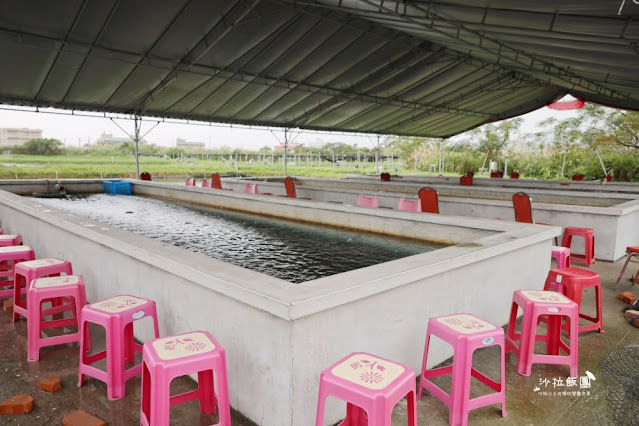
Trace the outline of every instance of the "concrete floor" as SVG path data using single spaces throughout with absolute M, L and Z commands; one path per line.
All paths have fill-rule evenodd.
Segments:
M 582 388 L 579 379 L 574 387 L 567 387 L 565 379 L 569 372 L 567 366 L 534 364 L 530 378 L 516 373 L 516 357 L 512 354 L 506 354 L 506 401 L 507 417 L 502 419 L 499 404 L 482 408 L 470 412 L 469 423 L 477 425 L 554 425 L 634 425 L 639 424 L 639 415 L 635 413 L 639 398 L 639 330 L 624 321 L 622 309 L 625 305 L 616 297 L 620 292 L 630 290 L 639 296 L 639 290 L 630 286 L 630 273 L 635 271 L 636 265 L 631 265 L 617 291 L 613 290 L 614 283 L 624 259 L 614 263 L 599 261 L 591 269 L 600 274 L 603 286 L 604 334 L 593 332 L 582 333 L 579 338 L 579 376 L 586 376 L 586 370 L 595 375 L 590 388 Z M 35 398 L 34 410 L 28 415 L 0 416 L 0 424 L 23 425 L 45 425 L 60 424 L 63 417 L 76 409 L 82 409 L 114 425 L 139 425 L 140 379 L 136 377 L 127 382 L 126 397 L 118 401 L 107 401 L 105 383 L 88 378 L 82 388 L 77 388 L 78 345 L 64 345 L 42 349 L 40 362 L 28 363 L 26 359 L 26 321 L 11 323 L 11 316 L 3 311 L 0 315 L 0 402 L 16 394 L 27 393 Z M 448 425 L 448 408 L 435 397 L 425 392 L 418 402 L 419 425 Z M 217 416 L 200 415 L 197 400 L 171 408 L 171 416 L 173 425 L 203 425 L 217 422 Z M 474 360 L 474 367 L 491 377 L 498 377 L 498 365 L 493 361 L 498 354 L 492 347 L 477 351 Z M 64 388 L 54 395 L 38 390 L 38 381 L 52 374 L 60 375 Z M 396 406 L 393 416 L 393 426 L 406 424 L 406 400 Z M 174 392 L 183 392 L 194 388 L 196 384 L 187 378 L 180 378 L 173 383 Z M 594 293 L 591 288 L 584 295 L 582 311 L 594 315 Z M 254 424 L 233 412 L 233 425 L 248 426 Z M 483 387 L 473 379 L 472 394 L 477 395 L 484 393 Z M 92 330 L 94 341 L 102 341 L 99 330 Z M 446 389 L 451 383 L 443 380 L 440 385 Z M 563 378 L 561 385 L 552 381 Z M 581 391 L 580 397 L 571 393 Z

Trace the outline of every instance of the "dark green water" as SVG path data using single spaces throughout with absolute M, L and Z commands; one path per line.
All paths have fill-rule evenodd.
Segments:
M 429 251 L 441 247 L 419 242 L 275 219 L 252 214 L 241 213 L 171 201 L 135 196 L 115 196 L 103 194 L 75 196 L 64 199 L 36 199 L 40 203 L 106 223 L 227 262 L 292 282 L 299 283 Z

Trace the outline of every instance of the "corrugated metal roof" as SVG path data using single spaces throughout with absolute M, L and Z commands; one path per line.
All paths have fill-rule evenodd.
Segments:
M 631 18 L 639 15 L 639 4 L 619 1 L 601 0 L 530 1 L 518 0 L 466 1 L 282 0 L 185 0 L 21 1 L 1 0 L 0 5 L 0 101 L 10 103 L 256 125 L 446 137 L 485 123 L 529 112 L 567 93 L 592 101 L 621 108 L 639 109 L 639 23 Z

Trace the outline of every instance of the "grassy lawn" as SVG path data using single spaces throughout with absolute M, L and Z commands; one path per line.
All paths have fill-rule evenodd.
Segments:
M 25 155 L 14 155 L 10 157 L 0 157 L 0 179 L 44 179 L 101 178 L 134 178 L 136 171 L 134 156 L 74 155 L 43 156 Z M 194 159 L 165 159 L 157 157 L 140 157 L 140 172 L 146 171 L 152 174 L 154 180 L 170 180 L 189 177 L 204 178 L 215 172 L 223 174 L 237 174 L 259 176 L 284 176 L 284 164 L 249 164 L 239 160 L 234 164 L 225 161 Z M 375 173 L 375 163 L 362 163 L 362 168 L 356 168 L 354 163 L 346 163 L 334 164 L 323 160 L 321 166 L 316 163 L 312 166 L 289 164 L 287 168 L 288 174 L 294 176 L 339 177 L 349 174 L 365 173 Z M 413 173 L 413 169 L 403 171 Z

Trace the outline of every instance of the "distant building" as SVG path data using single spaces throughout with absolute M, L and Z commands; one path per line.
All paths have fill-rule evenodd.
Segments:
M 205 143 L 203 142 L 189 142 L 183 139 L 179 138 L 177 138 L 176 143 L 176 148 L 188 149 L 192 150 L 203 149 L 205 148 Z
M 4 146 L 23 145 L 27 142 L 33 139 L 42 139 L 42 130 L 38 129 L 16 128 L 0 128 L 0 146 Z
M 126 137 L 114 137 L 111 133 L 107 133 L 103 132 L 100 137 L 96 140 L 96 144 L 102 144 L 117 145 L 121 144 L 125 142 L 133 142 L 132 138 Z M 138 143 L 144 144 L 147 142 L 143 139 Z
M 294 151 L 300 148 L 302 146 L 298 145 L 288 145 L 287 147 L 287 151 Z M 274 145 L 274 150 L 284 150 L 284 145 L 276 145 L 275 147 Z

